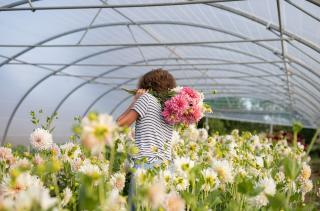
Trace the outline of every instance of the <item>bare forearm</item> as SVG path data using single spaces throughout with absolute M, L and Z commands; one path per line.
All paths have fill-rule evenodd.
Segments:
M 118 122 L 122 121 L 120 120 L 123 119 L 129 112 L 133 107 L 135 102 L 135 99 L 122 114 L 118 117 L 116 121 Z
M 146 92 L 148 91 L 141 89 L 140 89 L 138 90 L 137 90 L 136 94 L 133 99 L 133 101 L 128 107 L 117 119 L 117 124 L 120 126 L 129 126 L 134 122 L 136 121 L 139 116 L 139 114 L 135 111 L 132 109 L 134 105 L 140 96 Z

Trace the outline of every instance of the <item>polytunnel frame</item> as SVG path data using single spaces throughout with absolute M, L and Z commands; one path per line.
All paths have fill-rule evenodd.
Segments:
M 185 22 L 160 21 L 152 21 L 148 22 L 137 22 L 133 23 L 125 22 L 106 24 L 102 24 L 91 26 L 90 30 L 91 29 L 95 29 L 96 28 L 113 26 L 126 25 L 145 25 L 152 24 L 150 25 L 157 24 L 168 24 L 181 25 L 193 27 L 204 28 L 210 30 L 216 31 L 227 34 L 246 40 L 247 38 L 246 36 L 240 35 L 236 33 L 228 31 L 215 27 L 204 25 Z M 87 27 L 80 27 L 82 28 L 75 29 L 56 35 L 55 35 L 50 38 L 48 38 L 38 43 L 40 45 L 47 42 L 55 39 L 61 37 L 87 29 Z M 7 135 L 8 129 L 9 128 L 14 115 L 16 111 L 25 98 L 38 84 L 33 85 L 28 91 L 27 95 L 25 97 L 25 94 L 20 102 L 19 100 L 19 104 L 11 115 L 6 128 L 3 138 L 2 143 L 3 143 Z M 282 59 L 284 59 L 279 56 L 279 53 L 274 53 L 278 51 L 276 50 L 271 47 L 267 45 L 256 42 L 253 42 L 253 43 L 270 51 Z M 26 52 L 33 49 L 35 47 L 31 47 L 26 49 L 15 55 L 1 64 L 0 66 L 5 64 Z M 64 66 L 62 70 L 58 69 L 57 71 L 53 72 L 45 77 L 43 81 L 53 75 L 72 65 L 73 64 L 71 63 Z M 307 67 L 299 62 L 295 60 L 287 55 L 285 55 L 285 58 L 287 58 L 300 66 L 306 68 L 304 69 L 312 70 Z M 73 63 L 77 63 L 78 62 L 73 62 Z M 122 47 L 125 48 L 127 47 Z
M 103 93 L 92 102 L 89 106 L 84 113 L 84 115 L 89 111 L 91 107 L 103 97 L 110 92 L 115 90 L 129 82 L 136 80 L 138 78 L 132 78 L 112 88 L 107 90 L 107 91 Z M 298 113 L 300 112 L 304 114 L 309 117 L 310 117 L 311 121 L 313 119 L 312 116 L 311 116 L 303 110 L 300 110 L 300 108 L 294 108 Z M 129 66 L 133 65 L 132 64 L 128 64 L 111 70 L 116 70 Z M 302 95 L 299 95 L 299 97 L 303 98 L 312 104 L 313 104 L 310 100 L 306 98 Z M 313 107 L 308 107 L 310 106 L 308 104 L 307 107 L 314 112 Z M 269 99 L 279 100 L 282 98 L 271 98 Z M 142 63 L 145 61 L 143 60 L 138 61 L 141 63 Z M 301 102 L 304 102 L 299 99 L 299 98 L 295 100 L 297 100 Z M 68 95 L 70 96 L 70 92 L 72 94 L 74 91 L 73 89 L 72 93 L 70 91 Z M 67 99 L 66 98 L 61 101 L 62 102 L 63 102 Z M 84 83 L 86 83 L 85 81 Z M 269 91 L 268 93 L 270 93 Z M 278 93 L 277 91 L 276 93 Z
M 74 9 L 104 9 L 127 8 L 134 7 L 132 8 L 145 7 L 152 7 L 173 6 L 186 5 L 197 4 L 201 4 L 217 8 L 223 10 L 227 11 L 236 15 L 238 15 L 255 22 L 261 25 L 265 26 L 269 29 L 272 29 L 280 32 L 279 27 L 268 22 L 258 17 L 240 10 L 237 10 L 231 7 L 224 5 L 216 3 L 224 3 L 238 1 L 245 1 L 243 0 L 198 0 L 196 1 L 189 1 L 160 3 L 146 4 L 140 3 L 142 4 L 112 5 L 105 4 L 103 5 L 97 5 L 93 8 L 89 6 L 90 7 L 83 6 L 82 8 L 78 8 L 74 7 Z M 320 48 L 315 45 L 311 42 L 306 39 L 285 30 L 283 30 L 284 35 L 292 38 L 314 50 L 320 53 Z M 21 10 L 21 8 L 14 8 L 18 6 L 25 4 L 30 4 L 30 2 L 42 1 L 44 0 L 24 0 L 26 1 L 21 0 L 21 1 L 16 2 L 0 7 L 0 11 L 6 11 Z M 38 9 L 30 5 L 30 7 L 24 10 L 30 10 L 34 12 Z M 320 4 L 315 2 L 314 0 L 305 0 L 316 5 L 320 7 Z M 304 10 L 301 10 L 306 14 L 312 18 L 312 14 Z M 72 7 L 61 7 L 56 9 L 72 9 Z M 292 5 L 286 0 L 284 1 L 290 5 Z M 51 9 L 49 7 L 46 9 Z
M 253 16 L 244 12 L 235 10 L 236 9 L 230 8 L 226 7 L 228 6 L 220 5 L 213 5 L 209 3 L 206 3 L 206 5 L 214 6 L 215 7 L 226 10 L 235 14 L 245 17 L 263 25 L 265 25 L 268 23 L 266 22 L 263 24 L 263 20 L 256 18 L 252 19 Z M 301 38 L 291 33 L 289 37 L 295 37 L 294 39 L 303 44 L 306 45 L 316 51 L 319 52 L 319 48 L 318 50 L 317 47 L 312 45 L 313 44 L 303 38 Z M 294 62 L 305 69 L 309 70 L 309 71 L 313 69 L 311 67 L 311 69 L 299 63 Z M 268 27 L 277 31 L 279 31 L 276 26 L 270 25 Z M 20 55 L 16 55 L 12 57 L 11 57 L 9 61 L 15 58 L 19 56 Z M 284 35 L 285 33 L 288 37 L 287 33 L 289 32 L 285 31 L 284 30 Z M 197 4 L 201 4 L 201 2 L 196 2 Z M 314 74 L 319 76 L 312 71 L 311 71 Z M 21 56 L 24 52 L 20 53 Z M 295 39 L 298 37 L 300 39 Z M 286 58 L 282 58 L 283 60 Z M 27 3 L 27 0 L 26 2 L 23 3 Z M 232 10 L 234 11 L 229 11 Z M 239 13 L 240 12 L 240 15 Z M 317 48 L 314 48 L 315 47 Z
M 116 71 L 125 67 L 131 66 L 137 63 L 138 62 L 134 62 L 134 63 L 124 65 L 107 71 L 103 73 L 98 76 L 93 77 L 93 78 L 82 83 L 81 83 L 73 89 L 63 98 L 55 109 L 52 115 L 56 112 L 57 112 L 60 107 L 65 100 L 73 93 L 78 89 L 86 84 L 88 84 L 93 80 L 101 78 L 102 76 L 114 71 Z M 307 98 L 306 98 L 302 95 L 298 95 L 298 96 L 303 98 L 309 102 L 314 106 L 316 105 L 314 103 Z M 160 58 L 158 59 L 152 59 L 148 61 L 154 61 L 165 60 L 168 58 Z M 265 71 L 262 69 L 254 68 L 250 66 L 247 65 L 248 67 L 262 71 Z M 145 60 L 140 60 L 139 63 L 143 63 L 144 61 Z M 137 79 L 138 78 L 133 78 L 133 80 L 128 81 L 130 82 Z M 171 60 L 177 60 L 177 58 L 171 58 Z M 274 89 L 274 90 L 281 91 L 283 90 Z M 313 112 L 316 112 L 311 108 L 313 107 L 310 107 Z M 203 59 L 208 59 L 206 58 L 200 58 Z M 256 82 L 256 84 L 260 84 L 258 83 Z M 271 84 L 273 84 L 272 81 Z M 316 97 L 315 100 L 317 100 Z M 190 58 L 193 59 L 195 58 Z M 252 82 L 254 81 L 249 81 Z M 122 85 L 124 85 L 123 83 Z

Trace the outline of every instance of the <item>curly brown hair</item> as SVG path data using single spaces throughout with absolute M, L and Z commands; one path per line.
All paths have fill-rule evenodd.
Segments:
M 159 68 L 161 69 L 155 69 L 151 71 L 148 72 L 141 77 L 138 84 L 138 88 L 141 89 L 151 90 L 156 92 L 159 93 L 167 91 L 175 87 L 176 87 L 176 82 L 173 76 L 166 70 Z

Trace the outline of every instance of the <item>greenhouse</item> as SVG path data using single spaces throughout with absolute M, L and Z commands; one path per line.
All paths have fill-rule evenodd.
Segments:
M 320 191 L 319 168 L 320 140 L 320 1 L 316 0 L 50 0 L 0 0 L 0 171 L 0 210 L 211 210 L 293 210 L 297 209 L 320 210 Z M 171 84 L 176 96 L 160 100 L 161 124 L 151 133 L 160 135 L 162 142 L 151 147 L 160 159 L 165 135 L 161 134 L 162 127 L 173 128 L 170 157 L 175 168 L 169 175 L 167 167 L 138 170 L 128 175 L 132 151 L 138 147 L 139 155 L 146 149 L 138 145 L 147 133 L 142 119 L 144 114 L 137 105 L 146 95 L 148 103 L 159 96 L 143 85 L 150 70 L 163 71 L 176 81 Z M 180 123 L 169 104 L 178 96 L 183 98 L 178 106 L 191 106 L 183 115 L 194 114 L 194 118 L 181 116 Z M 135 198 L 131 196 L 133 177 L 136 181 Z M 169 84 L 170 80 L 162 78 L 153 84 Z M 19 183 L 19 177 L 30 181 L 29 186 Z M 184 103 L 193 93 L 198 99 Z M 194 106 L 199 106 L 199 114 L 195 114 Z M 23 191 L 9 191 L 21 186 Z M 139 94 L 140 88 L 151 91 Z

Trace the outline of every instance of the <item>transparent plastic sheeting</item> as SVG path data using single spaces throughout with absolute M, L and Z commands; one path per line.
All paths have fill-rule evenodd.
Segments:
M 203 91 L 207 99 L 217 103 L 214 117 L 289 125 L 295 120 L 303 122 L 306 127 L 318 127 L 320 123 L 320 8 L 317 0 L 217 0 L 213 1 L 125 0 L 57 0 L 53 1 L 45 0 L 24 1 L 0 0 L 0 139 L 3 143 L 28 144 L 28 137 L 33 128 L 29 116 L 29 111 L 43 109 L 45 115 L 50 116 L 54 111 L 58 112 L 59 119 L 55 121 L 54 135 L 57 142 L 65 142 L 70 134 L 73 117 L 78 115 L 82 116 L 91 110 L 110 113 L 116 117 L 132 100 L 121 88 L 135 88 L 138 78 L 149 70 L 161 67 L 169 70 L 176 78 L 179 85 L 193 87 Z M 262 106 L 258 112 L 249 107 L 238 106 L 240 101 L 246 105 L 254 104 L 258 101 L 270 103 L 275 110 Z M 212 94 L 212 90 L 217 90 L 217 94 Z

